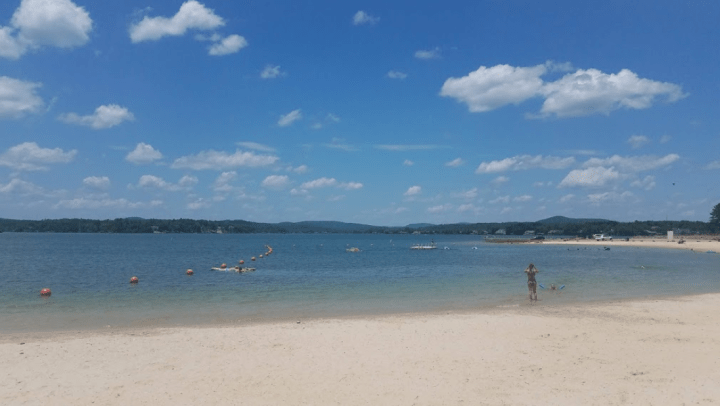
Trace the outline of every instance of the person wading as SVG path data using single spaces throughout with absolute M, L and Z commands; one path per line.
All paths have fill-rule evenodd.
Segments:
M 537 301 L 537 282 L 534 276 L 540 271 L 532 263 L 523 271 L 527 274 L 528 282 L 529 298 L 532 303 L 533 300 Z

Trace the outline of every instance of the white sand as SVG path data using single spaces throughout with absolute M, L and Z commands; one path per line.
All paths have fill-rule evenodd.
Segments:
M 235 404 L 252 405 L 426 405 L 453 404 L 476 405 L 676 405 L 717 404 L 720 400 L 720 324 L 718 320 L 720 293 L 671 299 L 568 306 L 527 305 L 473 313 L 411 315 L 339 320 L 326 320 L 220 327 L 133 330 L 61 334 L 0 335 L 0 404 L 117 405 Z
M 548 245 L 584 245 L 610 247 L 617 246 L 627 246 L 657 248 L 678 249 L 684 249 L 699 252 L 713 251 L 720 254 L 720 242 L 717 238 L 711 239 L 705 236 L 699 237 L 690 236 L 685 238 L 683 243 L 677 243 L 681 240 L 677 238 L 669 242 L 665 236 L 661 238 L 631 238 L 630 241 L 621 240 L 605 241 L 599 241 L 584 239 L 571 239 L 567 240 L 557 239 L 550 239 L 539 242 Z

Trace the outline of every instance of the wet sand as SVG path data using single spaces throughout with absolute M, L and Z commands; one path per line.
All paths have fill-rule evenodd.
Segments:
M 249 405 L 308 404 L 376 405 L 497 404 L 525 405 L 716 404 L 720 399 L 720 326 L 717 322 L 720 293 L 667 299 L 559 306 L 524 305 L 477 312 L 388 316 L 194 328 L 111 330 L 75 333 L 0 334 L 0 405 L 66 404 L 77 405 L 106 404 L 114 405 L 237 404 Z

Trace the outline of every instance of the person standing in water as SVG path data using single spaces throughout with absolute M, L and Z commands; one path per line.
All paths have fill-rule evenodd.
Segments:
M 532 302 L 533 300 L 537 301 L 537 282 L 534 276 L 540 271 L 532 263 L 523 271 L 527 274 L 528 282 L 529 298 Z

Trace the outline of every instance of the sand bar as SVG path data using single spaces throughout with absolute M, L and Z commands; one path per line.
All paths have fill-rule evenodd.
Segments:
M 717 236 L 711 237 L 704 236 L 697 238 L 692 236 L 684 239 L 679 243 L 680 239 L 676 239 L 669 241 L 665 238 L 632 238 L 627 241 L 623 239 L 615 239 L 611 241 L 597 241 L 590 239 L 548 239 L 536 242 L 534 241 L 528 241 L 528 243 L 540 243 L 546 245 L 579 245 L 590 246 L 613 247 L 619 247 L 623 246 L 652 248 L 681 249 L 690 250 L 704 253 L 708 251 L 713 251 L 720 254 L 720 242 Z
M 438 404 L 499 405 L 718 404 L 720 397 L 720 325 L 717 321 L 720 293 L 666 299 L 559 306 L 528 305 L 465 313 L 406 315 L 213 327 L 103 331 L 81 333 L 0 335 L 0 405 L 64 404 L 159 405 L 192 404 L 295 405 L 434 405 Z

